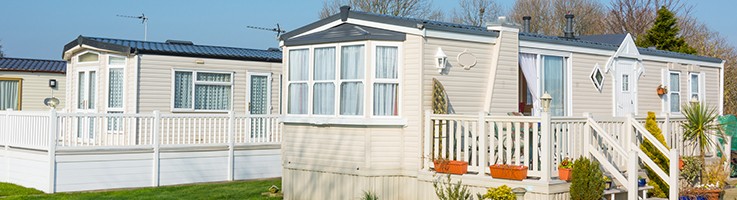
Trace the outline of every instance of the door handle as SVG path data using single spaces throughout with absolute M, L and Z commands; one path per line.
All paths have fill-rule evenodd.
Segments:
M 252 108 L 251 102 L 248 102 L 248 111 L 251 111 L 251 106 Z

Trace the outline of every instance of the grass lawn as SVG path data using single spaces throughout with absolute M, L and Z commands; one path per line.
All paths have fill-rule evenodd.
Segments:
M 232 182 L 224 183 L 205 184 L 148 188 L 100 192 L 82 192 L 72 193 L 38 194 L 43 192 L 31 189 L 15 186 L 23 189 L 13 190 L 19 192 L 13 193 L 7 192 L 2 194 L 8 196 L 4 199 L 158 199 L 253 199 L 282 199 L 281 197 L 275 198 L 266 198 L 260 194 L 264 192 L 268 192 L 268 188 L 272 185 L 281 186 L 281 180 L 266 180 L 264 181 Z M 4 189 L 6 184 L 11 185 L 13 184 L 1 183 L 0 189 Z M 36 193 L 25 192 L 27 191 L 34 190 Z

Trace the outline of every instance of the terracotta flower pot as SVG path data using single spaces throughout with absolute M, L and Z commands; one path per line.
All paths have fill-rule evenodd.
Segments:
M 560 180 L 569 181 L 573 180 L 572 179 L 572 168 L 564 168 L 558 167 L 558 176 Z
M 519 165 L 507 165 L 495 164 L 497 165 L 493 165 L 489 166 L 490 170 L 490 173 L 493 178 L 509 179 L 516 180 L 522 180 L 526 178 L 527 176 L 528 167 Z
M 447 163 L 442 162 L 438 161 L 434 161 L 434 164 L 436 172 L 441 173 L 446 173 L 457 174 L 461 175 L 466 173 L 467 171 L 468 166 L 468 162 L 464 161 L 447 161 Z
M 683 169 L 683 165 L 684 165 L 683 161 L 680 157 L 679 159 L 679 170 L 682 170 Z

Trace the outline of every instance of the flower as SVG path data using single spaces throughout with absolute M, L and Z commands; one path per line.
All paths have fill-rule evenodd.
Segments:
M 559 165 L 560 169 L 561 168 L 569 169 L 572 168 L 572 161 L 571 163 L 570 158 L 567 157 L 563 159 Z

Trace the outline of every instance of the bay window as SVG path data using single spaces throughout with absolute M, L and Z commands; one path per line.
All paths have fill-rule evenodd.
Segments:
M 367 42 L 352 42 L 346 43 L 293 47 L 288 50 L 288 70 L 287 115 L 294 115 L 328 117 L 335 117 L 339 116 L 348 117 L 392 116 L 400 116 L 398 111 L 400 84 L 399 74 L 400 59 L 400 42 L 371 42 L 375 44 L 369 46 Z
M 172 111 L 226 111 L 231 110 L 233 77 L 233 72 L 227 72 L 202 71 L 192 70 L 183 70 L 175 69 L 173 75 L 174 79 L 173 84 Z

